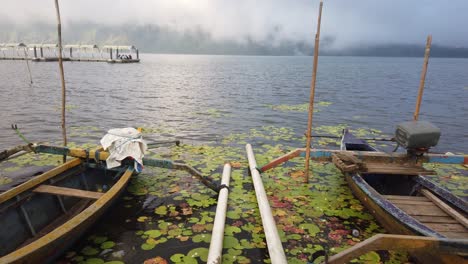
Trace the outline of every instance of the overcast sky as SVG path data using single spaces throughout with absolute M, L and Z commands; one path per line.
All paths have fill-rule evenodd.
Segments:
M 277 40 L 304 40 L 312 44 L 315 37 L 319 0 L 168 0 L 60 0 L 64 28 L 68 23 L 91 22 L 102 24 L 152 24 L 169 27 L 181 31 L 199 28 L 211 33 L 214 39 L 243 41 L 247 36 L 260 41 L 265 40 L 269 33 L 275 32 Z M 434 43 L 451 46 L 461 46 L 468 47 L 468 0 L 346 0 L 325 0 L 322 21 L 322 36 L 334 38 L 334 47 L 338 48 L 360 44 L 401 43 L 424 44 L 427 34 L 433 34 Z M 1 0 L 0 23 L 11 23 L 15 26 L 26 26 L 31 23 L 42 22 L 55 23 L 54 0 Z

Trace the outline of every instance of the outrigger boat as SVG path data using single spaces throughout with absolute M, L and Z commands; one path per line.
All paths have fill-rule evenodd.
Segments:
M 354 194 L 369 210 L 388 232 L 395 234 L 424 236 L 445 239 L 463 240 L 464 252 L 468 251 L 467 247 L 468 235 L 468 206 L 466 200 L 454 195 L 447 190 L 439 186 L 425 176 L 423 172 L 432 173 L 422 168 L 421 164 L 388 164 L 380 167 L 380 172 L 373 167 L 372 171 L 358 168 L 366 167 L 366 164 L 361 164 L 357 156 L 351 157 L 336 155 L 332 158 L 335 163 L 344 173 L 348 184 Z M 438 137 L 437 133 L 428 132 L 425 136 L 412 133 L 422 127 L 415 122 L 407 122 L 397 128 L 396 142 L 404 144 L 407 148 L 409 156 L 414 156 L 415 161 L 421 153 L 421 144 L 425 146 L 424 150 L 437 143 Z M 342 135 L 341 149 L 349 151 L 367 151 L 372 152 L 379 151 L 363 140 L 357 138 L 346 129 Z M 426 251 L 422 254 L 413 254 L 416 258 L 424 263 L 466 263 L 466 258 L 458 255 L 452 255 L 438 254 Z M 413 146 L 411 141 L 416 142 L 418 146 Z M 432 127 L 426 123 L 421 126 Z M 428 140 L 433 142 L 424 145 Z
M 36 152 L 71 156 L 73 159 L 65 163 L 31 179 L 5 192 L 0 194 L 0 225 L 3 229 L 0 233 L 0 263 L 50 263 L 66 251 L 118 198 L 124 191 L 131 177 L 135 172 L 133 161 L 125 159 L 119 167 L 108 169 L 104 161 L 109 157 L 110 153 L 100 150 L 91 150 L 41 145 L 30 146 L 26 147 Z M 219 191 L 219 187 L 209 179 L 205 179 L 196 169 L 183 163 L 177 163 L 169 160 L 143 159 L 145 165 L 150 166 L 184 170 L 201 180 L 203 184 L 215 191 Z M 14 151 L 7 151 L 5 155 L 14 153 L 23 148 L 15 148 Z
M 0 233 L 0 263 L 47 263 L 57 258 L 83 234 L 112 204 L 125 189 L 134 170 L 132 165 L 123 165 L 116 169 L 108 169 L 91 159 L 87 160 L 75 158 L 64 164 L 42 174 L 12 189 L 0 194 L 0 225 L 3 229 Z

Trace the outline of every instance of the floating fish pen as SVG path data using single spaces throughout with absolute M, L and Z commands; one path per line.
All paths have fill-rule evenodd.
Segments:
M 84 45 L 78 44 L 71 44 L 67 45 L 64 45 L 62 51 L 62 61 L 99 62 L 118 63 L 135 63 L 140 61 L 139 56 L 139 51 L 135 46 L 109 45 L 103 46 L 102 48 L 95 44 L 88 44 Z M 57 44 L 36 44 L 14 43 L 0 43 L 0 60 L 29 60 L 37 62 L 43 62 L 58 61 L 59 48 Z

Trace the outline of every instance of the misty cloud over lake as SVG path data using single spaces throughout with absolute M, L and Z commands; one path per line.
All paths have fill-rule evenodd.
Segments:
M 131 42 L 123 44 L 139 43 L 140 46 L 163 45 L 163 37 L 169 38 L 164 45 L 173 46 L 178 41 L 192 41 L 208 49 L 207 45 L 225 45 L 238 46 L 255 44 L 275 48 L 294 44 L 299 54 L 303 52 L 300 47 L 309 47 L 313 44 L 318 11 L 319 1 L 291 0 L 261 0 L 257 1 L 245 0 L 230 1 L 224 0 L 141 0 L 137 1 L 125 0 L 118 1 L 106 0 L 93 1 L 89 0 L 73 1 L 61 0 L 61 6 L 64 35 L 65 40 L 88 42 Z M 395 0 L 391 1 L 373 0 L 325 0 L 322 23 L 322 46 L 324 50 L 338 50 L 366 46 L 400 44 L 424 45 L 427 34 L 433 34 L 433 44 L 454 47 L 468 47 L 468 17 L 465 12 L 468 8 L 468 1 L 464 0 L 441 1 L 427 0 L 415 1 Z M 15 41 L 53 41 L 55 32 L 55 11 L 53 1 L 18 0 L 14 1 L 3 1 L 0 11 L 0 42 Z M 145 38 L 145 42 L 134 38 Z M 176 45 L 184 46 L 183 42 Z

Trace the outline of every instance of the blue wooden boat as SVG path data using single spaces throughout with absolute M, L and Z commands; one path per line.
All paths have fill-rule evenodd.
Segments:
M 385 228 L 388 232 L 396 234 L 428 236 L 442 238 L 468 240 L 468 208 L 466 200 L 454 195 L 447 190 L 440 187 L 423 175 L 412 173 L 378 173 L 374 172 L 370 173 L 357 171 L 344 172 L 348 184 L 354 194 Z M 344 130 L 341 145 L 341 150 L 364 151 L 379 151 L 363 140 L 356 137 L 347 130 Z M 466 263 L 466 258 L 456 255 L 438 255 L 425 252 L 414 256 L 424 263 Z

